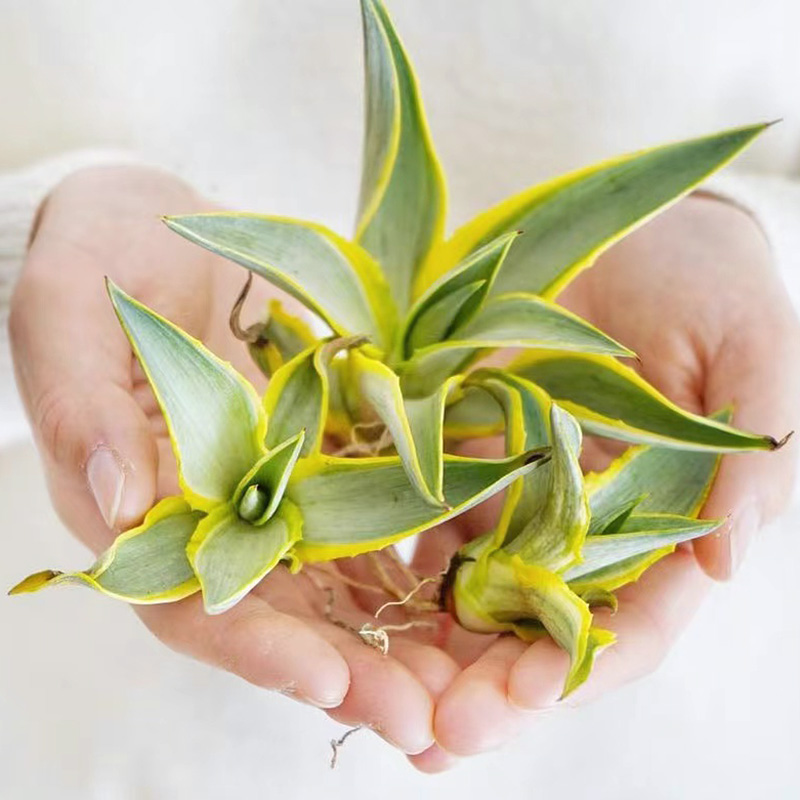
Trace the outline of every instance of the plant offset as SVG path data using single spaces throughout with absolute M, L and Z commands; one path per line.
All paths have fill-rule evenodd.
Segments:
M 199 245 L 236 262 L 296 298 L 330 329 L 322 338 L 273 300 L 266 320 L 242 332 L 235 308 L 231 323 L 270 382 L 263 399 L 246 380 L 190 336 L 109 282 L 110 299 L 162 409 L 177 459 L 182 496 L 165 498 L 83 573 L 40 572 L 14 586 L 14 594 L 63 583 L 80 583 L 132 603 L 172 602 L 201 591 L 207 613 L 224 613 L 282 561 L 295 573 L 309 564 L 381 550 L 412 534 L 426 531 L 507 488 L 497 526 L 462 547 L 440 578 L 442 603 L 468 630 L 490 633 L 510 631 L 527 641 L 548 635 L 571 656 L 564 695 L 586 680 L 597 652 L 615 641 L 612 632 L 593 626 L 592 607 L 616 607 L 615 590 L 632 581 L 679 544 L 715 530 L 721 521 L 698 519 L 722 453 L 777 448 L 776 439 L 733 429 L 726 411 L 708 419 L 679 409 L 621 361 L 636 354 L 554 301 L 559 292 L 611 244 L 680 198 L 737 155 L 767 126 L 758 124 L 622 156 L 525 190 L 483 213 L 445 239 L 445 187 L 408 57 L 381 1 L 362 0 L 366 66 L 366 129 L 358 224 L 351 242 L 314 223 L 249 213 L 214 213 L 166 218 L 168 227 Z M 634 444 L 603 473 L 583 475 L 579 462 L 583 432 Z M 505 435 L 506 458 L 494 460 L 454 456 L 460 441 Z M 480 359 L 502 347 L 523 351 L 504 368 L 481 368 Z

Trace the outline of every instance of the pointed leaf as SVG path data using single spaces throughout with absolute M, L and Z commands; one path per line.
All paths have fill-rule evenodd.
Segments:
M 517 478 L 536 468 L 544 459 L 544 453 L 536 452 L 505 460 L 469 459 L 446 455 L 444 459 L 444 493 L 453 507 L 448 510 L 437 509 L 426 503 L 409 481 L 398 457 L 346 459 L 323 456 L 299 462 L 290 480 L 287 495 L 298 507 L 303 518 L 303 538 L 295 550 L 300 561 L 318 561 L 354 555 L 380 549 L 392 543 L 437 525 L 456 516 L 500 491 Z
M 446 337 L 453 328 L 467 324 L 479 310 L 510 247 L 518 233 L 513 231 L 489 243 L 475 252 L 432 285 L 414 305 L 409 313 L 402 338 L 405 343 L 405 357 L 409 357 L 414 349 L 435 343 Z
M 481 347 L 494 346 L 531 348 L 540 347 L 549 349 L 630 357 L 635 355 L 632 351 L 615 341 L 578 316 L 555 304 L 534 295 L 520 292 L 498 296 L 491 300 L 470 323 L 454 332 L 451 339 L 457 341 L 478 343 Z
M 519 293 L 496 298 L 487 303 L 474 319 L 464 327 L 454 331 L 449 339 L 416 351 L 411 358 L 399 367 L 407 391 L 413 393 L 424 391 L 455 372 L 462 371 L 485 351 L 498 348 L 526 348 L 625 356 L 632 356 L 632 352 L 577 316 L 553 303 L 531 295 Z
M 239 508 L 245 494 L 254 489 L 260 490 L 265 501 L 263 510 L 258 514 L 253 514 L 252 518 L 245 516 L 253 525 L 261 525 L 271 518 L 276 511 L 283 497 L 290 476 L 303 448 L 305 433 L 301 432 L 281 443 L 269 452 L 245 477 L 235 492 L 233 499 L 234 508 Z
M 267 447 L 274 447 L 303 431 L 305 435 L 301 455 L 306 456 L 321 449 L 327 410 L 330 395 L 328 370 L 331 360 L 339 350 L 362 343 L 361 339 L 354 337 L 319 342 L 297 356 L 278 370 L 271 380 L 264 398 L 264 407 L 269 418 L 266 440 Z
M 778 444 L 775 439 L 738 430 L 720 422 L 684 411 L 661 394 L 631 369 L 606 356 L 561 353 L 560 352 L 525 353 L 509 365 L 508 370 L 541 386 L 561 405 L 576 417 L 587 432 L 635 443 L 642 442 L 689 449 L 722 452 L 774 449 Z
M 193 511 L 182 498 L 172 497 L 163 500 L 150 511 L 141 525 L 118 536 L 110 548 L 87 571 L 75 573 L 47 571 L 32 575 L 10 590 L 9 594 L 32 592 L 58 584 L 83 584 L 112 597 L 136 604 L 149 604 L 176 601 L 197 592 L 199 586 L 185 552 L 186 546 L 203 516 L 202 512 Z
M 605 532 L 612 521 L 627 511 L 666 513 L 696 517 L 704 504 L 720 463 L 720 456 L 714 453 L 682 450 L 644 445 L 630 448 L 601 473 L 592 473 L 586 476 L 586 486 L 589 497 L 592 520 L 590 526 L 590 534 Z M 711 417 L 717 422 L 728 423 L 732 415 L 728 409 Z
M 360 215 L 356 238 L 382 265 L 399 308 L 404 311 L 409 306 L 414 278 L 434 242 L 443 238 L 445 194 L 442 172 L 435 155 L 412 67 L 383 5 L 379 0 L 362 0 L 365 35 L 367 121 Z
M 232 368 L 179 328 L 130 297 L 109 281 L 108 288 L 113 305 L 164 415 L 177 460 L 181 487 L 196 507 L 206 511 L 229 498 L 245 473 L 265 453 L 262 444 L 266 422 L 258 397 L 251 385 Z
M 187 547 L 187 554 L 201 585 L 205 610 L 210 614 L 222 613 L 240 601 L 264 576 L 270 572 L 300 538 L 302 521 L 292 505 L 284 502 L 276 514 L 263 525 L 254 525 L 240 518 L 232 506 L 227 504 L 217 508 L 199 524 Z
M 363 334 L 372 338 L 379 347 L 389 347 L 395 322 L 395 312 L 388 288 L 374 260 L 361 248 L 343 239 L 320 225 L 283 218 L 252 214 L 222 212 L 164 218 L 169 227 L 186 238 L 247 268 L 287 292 L 317 314 L 339 335 Z
M 694 520 L 690 518 L 667 514 L 654 514 L 642 515 L 636 514 L 629 517 L 616 534 L 605 534 L 586 537 L 582 551 L 583 561 L 570 567 L 562 576 L 568 581 L 591 582 L 592 574 L 616 563 L 705 535 L 720 526 L 722 520 Z
M 350 353 L 353 378 L 361 395 L 387 427 L 410 480 L 425 501 L 433 506 L 442 507 L 446 504 L 442 492 L 442 423 L 445 401 L 451 387 L 451 382 L 443 384 L 437 392 L 428 397 L 418 399 L 408 406 L 401 391 L 399 379 L 391 369 L 377 360 L 368 358 L 356 350 Z
M 518 228 L 525 233 L 506 261 L 496 283 L 497 293 L 523 290 L 553 297 L 577 274 L 613 243 L 681 197 L 731 160 L 768 126 L 758 124 L 632 153 L 554 179 L 524 191 L 480 215 L 457 231 L 440 256 L 431 260 L 421 283 L 427 286 L 445 268 L 503 232 Z

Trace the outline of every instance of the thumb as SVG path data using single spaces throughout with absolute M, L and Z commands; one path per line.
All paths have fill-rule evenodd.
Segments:
M 53 503 L 64 523 L 96 553 L 108 546 L 112 533 L 135 525 L 155 500 L 158 460 L 156 445 L 147 416 L 132 395 L 132 353 L 114 315 L 104 289 L 103 276 L 92 271 L 54 269 L 34 247 L 12 301 L 9 328 L 17 382 L 42 459 Z

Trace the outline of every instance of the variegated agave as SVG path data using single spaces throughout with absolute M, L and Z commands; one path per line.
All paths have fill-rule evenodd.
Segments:
M 330 329 L 322 339 L 274 300 L 266 320 L 242 333 L 258 366 L 272 379 L 262 406 L 248 383 L 191 338 L 111 285 L 111 300 L 162 407 L 178 458 L 183 497 L 163 500 L 136 530 L 125 532 L 90 570 L 78 574 L 40 573 L 21 582 L 16 592 L 75 579 L 132 602 L 164 602 L 201 589 L 208 612 L 228 609 L 283 558 L 299 570 L 305 562 L 368 552 L 438 524 L 510 485 L 497 528 L 467 545 L 453 558 L 442 591 L 461 624 L 476 631 L 513 631 L 526 639 L 548 634 L 572 656 L 565 694 L 585 680 L 597 650 L 613 641 L 611 633 L 592 627 L 591 605 L 615 606 L 614 590 L 631 581 L 677 545 L 715 529 L 719 521 L 697 520 L 721 453 L 777 447 L 775 439 L 736 430 L 722 417 L 708 419 L 680 410 L 623 363 L 633 352 L 553 301 L 560 291 L 610 245 L 684 195 L 744 149 L 766 126 L 761 123 L 623 156 L 532 187 L 476 217 L 445 239 L 445 188 L 408 57 L 380 0 L 362 0 L 366 69 L 366 131 L 358 224 L 352 242 L 317 224 L 260 214 L 214 213 L 165 218 L 167 226 L 188 239 L 247 268 L 299 300 Z M 601 475 L 583 476 L 578 463 L 582 431 L 638 444 Z M 445 444 L 506 431 L 507 458 L 495 462 L 445 455 Z M 524 353 L 502 370 L 474 368 L 482 356 L 498 348 L 521 348 Z M 344 458 L 322 454 L 325 436 L 361 452 L 372 449 L 371 458 Z

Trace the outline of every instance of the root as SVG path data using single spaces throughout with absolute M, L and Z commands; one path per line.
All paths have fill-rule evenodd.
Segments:
M 407 593 L 392 579 L 381 560 L 379 554 L 375 552 L 369 552 L 368 557 L 378 576 L 381 585 L 387 594 L 394 597 L 398 601 L 402 601 Z
M 418 581 L 416 585 L 401 599 L 386 602 L 376 610 L 374 615 L 376 620 L 384 610 L 389 607 L 399 606 L 401 607 L 406 606 L 409 602 L 420 589 L 427 585 L 441 580 L 442 575 L 436 575 Z M 426 603 L 423 601 L 422 605 L 424 605 L 426 610 L 437 610 L 439 605 L 432 603 Z M 418 608 L 417 604 L 413 604 Z
M 340 748 L 342 748 L 348 738 L 353 734 L 360 730 L 364 726 L 358 725 L 348 730 L 338 739 L 331 739 L 330 744 L 332 749 L 332 753 L 330 763 L 330 768 L 335 769 L 338 759 L 338 755 Z

